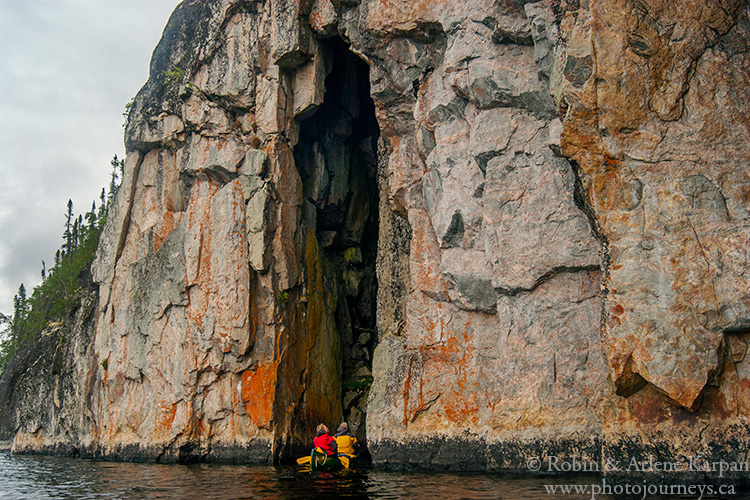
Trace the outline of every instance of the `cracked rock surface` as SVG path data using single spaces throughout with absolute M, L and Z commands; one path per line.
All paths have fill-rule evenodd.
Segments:
M 744 358 L 750 333 L 750 173 L 750 22 L 747 4 L 739 1 L 604 0 L 517 2 L 385 1 L 186 0 L 176 9 L 153 56 L 150 78 L 136 98 L 126 131 L 126 174 L 92 269 L 100 290 L 93 347 L 88 353 L 91 428 L 73 437 L 94 455 L 163 460 L 266 461 L 288 457 L 305 448 L 316 424 L 348 418 L 378 464 L 523 471 L 528 457 L 551 455 L 603 462 L 655 453 L 665 461 L 697 456 L 741 459 L 750 437 L 750 362 Z M 18 450 L 39 449 L 60 431 L 21 423 L 15 436 Z

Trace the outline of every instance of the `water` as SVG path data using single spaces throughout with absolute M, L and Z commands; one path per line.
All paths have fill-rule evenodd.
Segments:
M 316 473 L 294 466 L 167 465 L 100 462 L 78 459 L 32 456 L 12 456 L 7 452 L 0 452 L 0 499 L 29 500 L 64 499 L 68 500 L 109 499 L 156 499 L 203 500 L 352 498 L 452 500 L 457 499 L 506 499 L 510 500 L 573 499 L 592 498 L 591 494 L 550 494 L 545 486 L 552 484 L 601 484 L 601 478 L 594 476 L 516 478 L 490 474 L 456 474 L 425 472 L 392 472 L 369 469 Z M 644 499 L 643 495 L 610 496 L 596 495 L 596 499 L 607 500 L 621 498 Z M 739 494 L 725 498 L 748 498 Z M 698 498 L 684 495 L 669 498 Z M 658 498 L 650 495 L 644 498 Z

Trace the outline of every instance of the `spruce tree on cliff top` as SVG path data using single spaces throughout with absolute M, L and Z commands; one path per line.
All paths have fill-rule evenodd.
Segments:
M 42 283 L 34 289 L 29 298 L 24 284 L 20 285 L 18 292 L 14 298 L 14 310 L 12 315 L 0 314 L 0 372 L 4 371 L 8 363 L 19 350 L 30 347 L 44 329 L 69 317 L 79 307 L 82 295 L 82 276 L 89 267 L 94 257 L 109 208 L 120 185 L 123 174 L 124 162 L 115 155 L 111 162 L 112 170 L 109 191 L 105 197 L 105 189 L 102 189 L 100 207 L 96 207 L 96 201 L 92 202 L 91 210 L 85 214 L 75 215 L 72 200 L 68 200 L 61 248 L 56 251 L 53 268 L 48 269 L 42 260 Z

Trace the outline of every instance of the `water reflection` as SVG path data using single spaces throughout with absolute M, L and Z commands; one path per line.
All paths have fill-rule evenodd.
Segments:
M 513 478 L 487 474 L 458 474 L 423 472 L 394 472 L 366 469 L 319 473 L 292 466 L 273 467 L 269 466 L 192 465 L 188 466 L 173 465 L 117 463 L 62 458 L 12 456 L 6 452 L 0 452 L 0 499 L 26 500 L 67 499 L 76 500 L 99 499 L 136 499 L 221 500 L 266 499 L 272 500 L 349 498 L 450 500 L 457 499 L 477 499 L 535 500 L 559 498 L 571 499 L 591 498 L 591 495 L 549 495 L 544 484 L 572 482 L 570 477 L 535 477 Z M 575 483 L 595 483 L 601 480 L 595 476 L 575 476 Z M 599 500 L 612 500 L 610 496 L 598 495 Z

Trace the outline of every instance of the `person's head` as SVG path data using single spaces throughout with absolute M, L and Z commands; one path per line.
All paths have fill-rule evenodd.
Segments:
M 316 431 L 317 432 L 328 432 L 328 429 L 326 425 L 322 423 L 321 423 L 317 426 Z
M 349 427 L 347 422 L 343 422 L 339 425 L 339 429 L 348 430 Z

